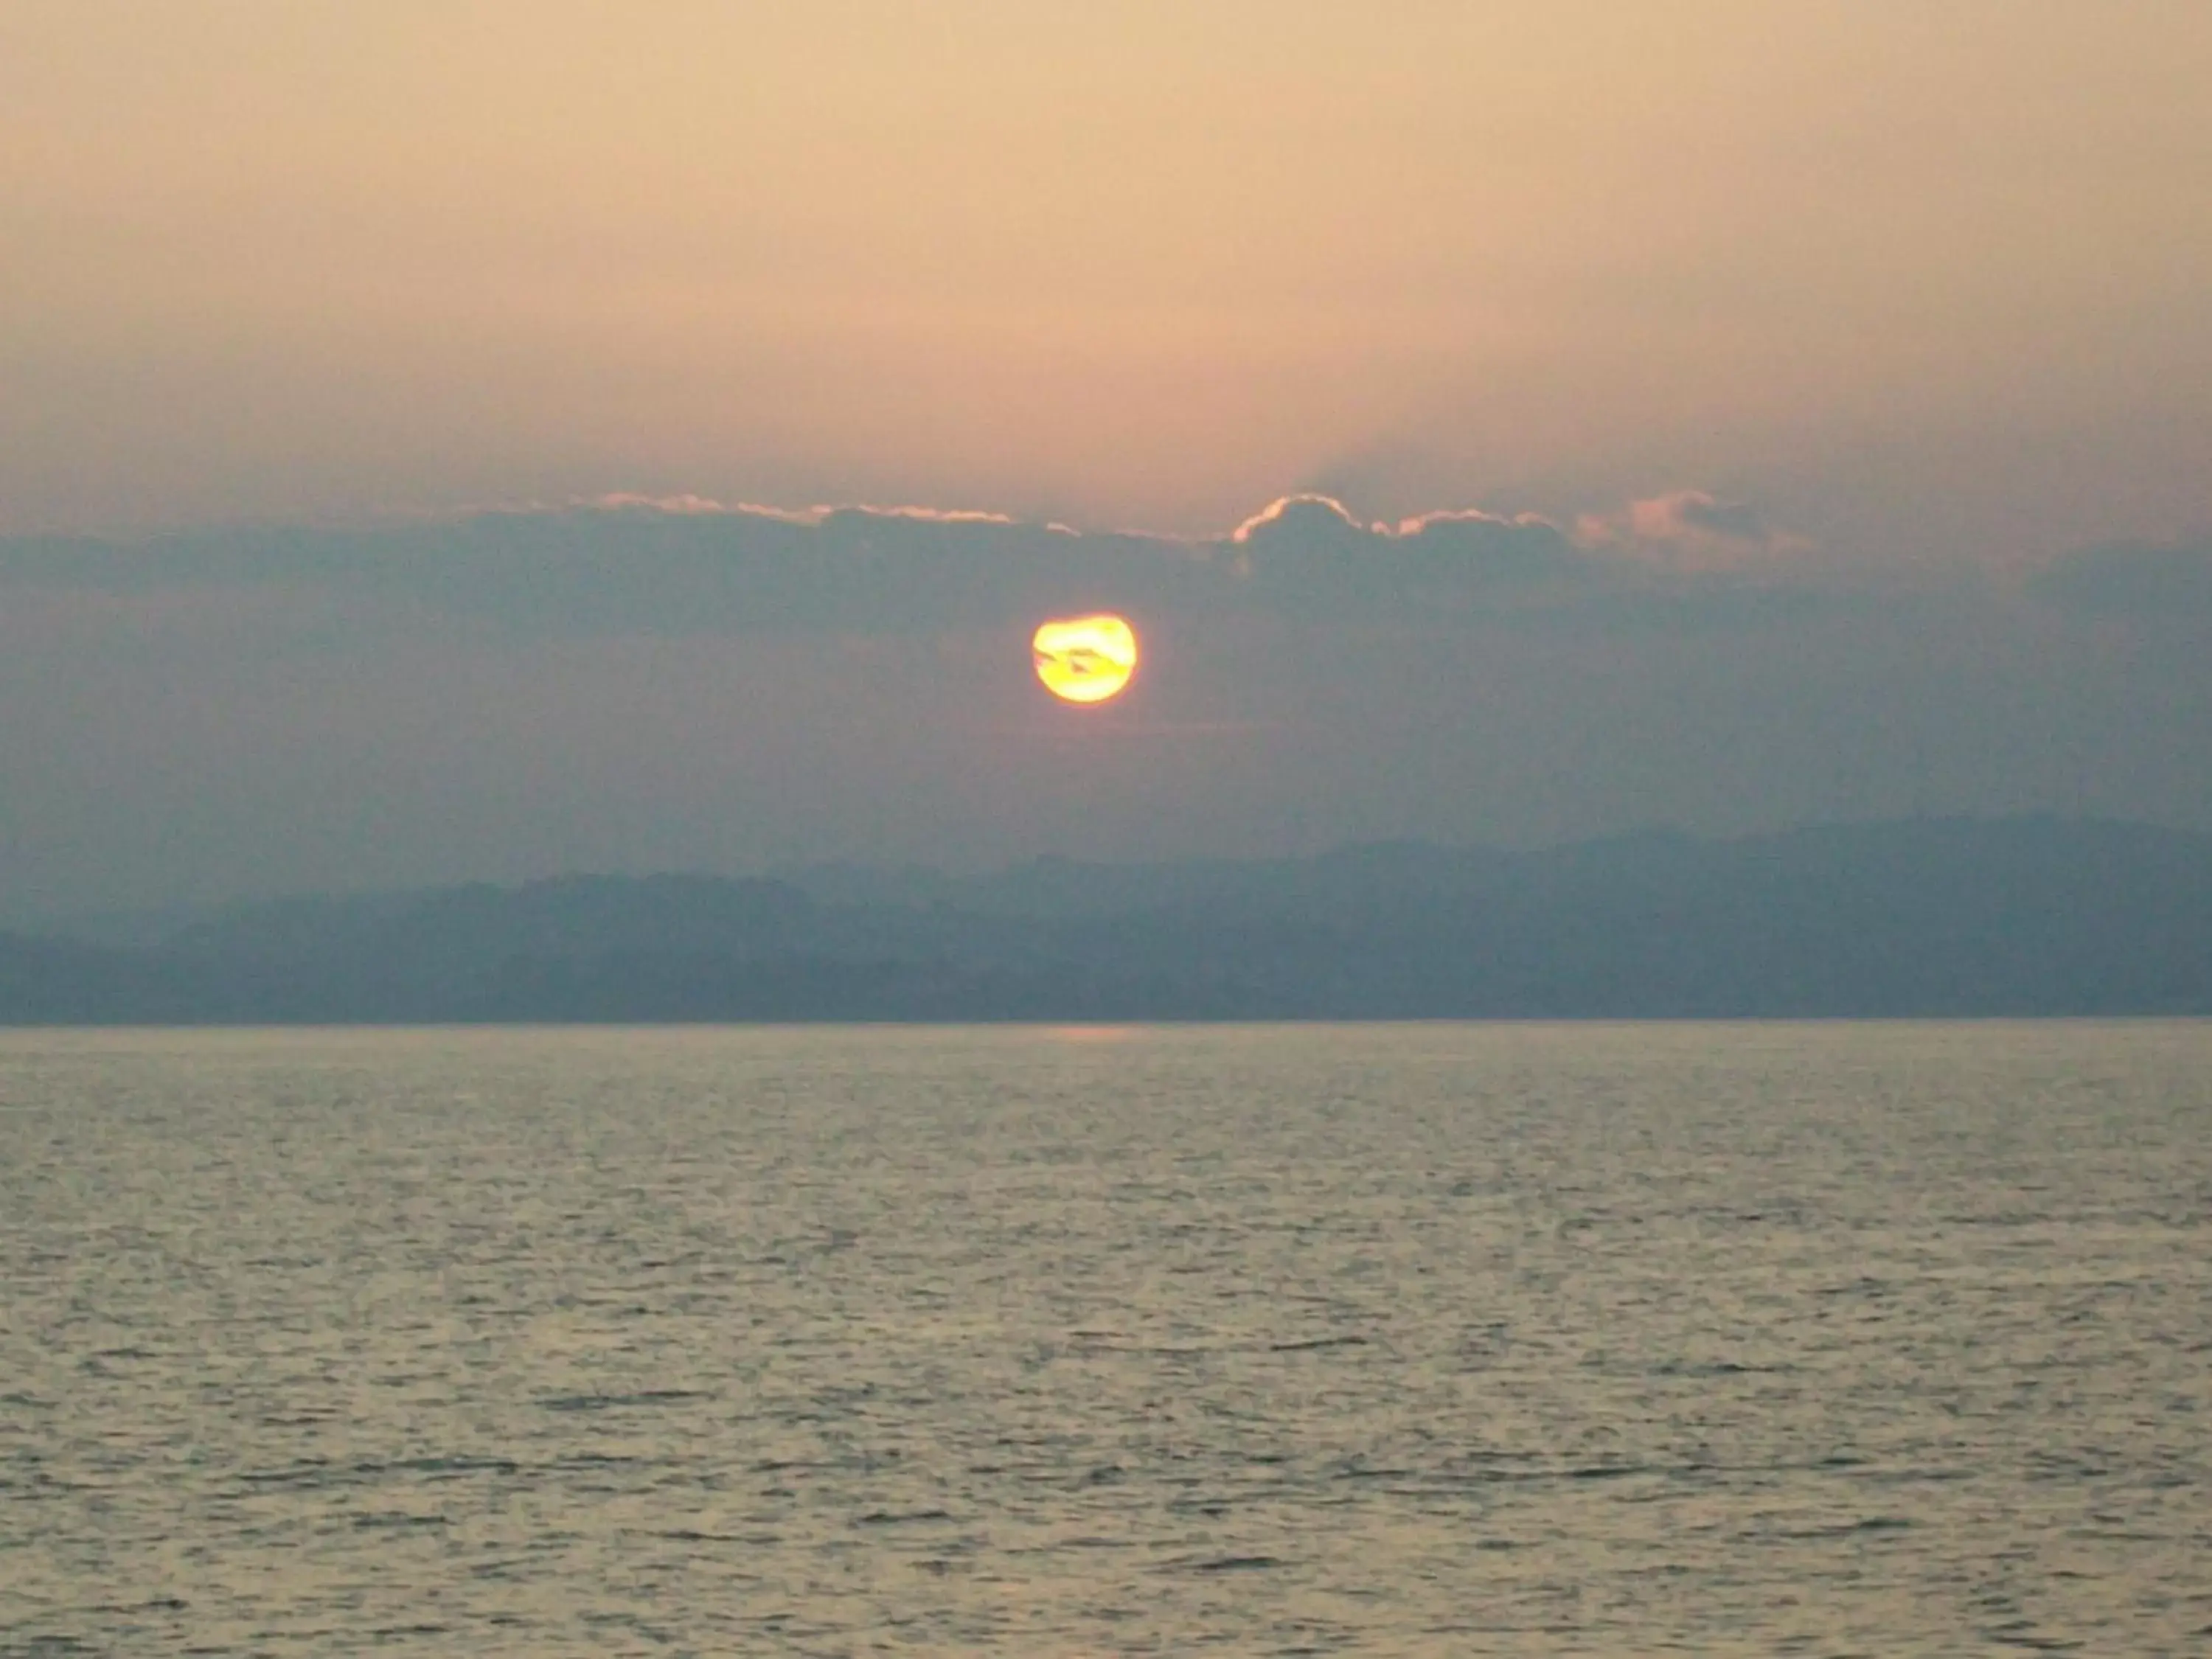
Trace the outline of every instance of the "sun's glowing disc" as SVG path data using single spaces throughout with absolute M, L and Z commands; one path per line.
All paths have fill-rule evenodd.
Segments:
M 1037 628 L 1032 640 L 1034 665 L 1039 679 L 1051 693 L 1064 701 L 1082 704 L 1098 703 L 1114 696 L 1127 686 L 1139 659 L 1136 635 L 1127 622 L 1117 615 L 1104 614 L 1047 620 Z

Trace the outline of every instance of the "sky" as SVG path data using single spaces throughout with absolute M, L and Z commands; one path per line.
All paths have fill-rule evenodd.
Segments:
M 1348 838 L 1547 841 L 1669 822 L 1715 832 L 1911 811 L 2080 811 L 2212 825 L 2212 9 L 2191 0 L 1582 3 L 821 0 L 803 8 L 571 0 L 0 0 L 0 918 L 582 868 L 753 868 L 824 857 L 937 861 L 1312 849 Z M 1028 627 L 1063 602 L 1126 611 L 1147 647 L 1132 692 L 1093 711 L 1045 707 L 1028 678 Z

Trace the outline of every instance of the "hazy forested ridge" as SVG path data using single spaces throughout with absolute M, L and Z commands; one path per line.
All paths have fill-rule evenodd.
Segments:
M 2212 1013 L 2212 836 L 2133 825 L 2038 817 L 1841 825 L 1722 842 L 1657 832 L 1534 853 L 1382 844 L 1295 860 L 1103 866 L 1044 860 L 981 878 L 829 867 L 770 879 L 582 877 L 246 907 L 137 947 L 0 934 L 0 1021 L 15 1024 L 574 1021 L 1143 1019 L 2080 1015 Z

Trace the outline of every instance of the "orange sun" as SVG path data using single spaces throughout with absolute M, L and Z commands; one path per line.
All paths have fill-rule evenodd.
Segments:
M 1032 641 L 1034 664 L 1038 678 L 1054 696 L 1072 703 L 1091 704 L 1104 702 L 1125 690 L 1134 672 L 1139 660 L 1138 642 L 1131 625 L 1119 615 L 1102 614 L 1045 621 L 1036 629 Z

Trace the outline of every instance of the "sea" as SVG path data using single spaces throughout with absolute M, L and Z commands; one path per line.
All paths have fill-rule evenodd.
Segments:
M 2196 1655 L 2212 1653 L 2212 1023 L 18 1031 L 0 1036 L 0 1652 L 11 1656 L 1128 1655 Z

